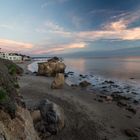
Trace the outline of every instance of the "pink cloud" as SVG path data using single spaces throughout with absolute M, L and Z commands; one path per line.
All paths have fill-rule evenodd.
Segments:
M 87 44 L 83 42 L 76 42 L 76 43 L 62 44 L 56 45 L 54 48 L 53 46 L 49 48 L 45 49 L 47 48 L 39 48 L 33 51 L 33 53 L 38 55 L 41 54 L 49 53 L 53 54 L 67 51 L 73 49 L 81 49 L 85 48 Z
M 16 52 L 21 51 L 26 51 L 32 48 L 33 48 L 33 44 L 29 43 L 26 43 L 12 40 L 4 39 L 0 39 L 0 46 L 3 50 L 8 51 L 12 51 Z
M 76 32 L 76 36 L 82 40 L 87 40 L 85 41 L 89 40 L 91 41 L 103 39 L 111 39 L 128 40 L 140 40 L 140 27 L 138 27 L 128 28 L 128 25 L 132 23 L 137 19 L 140 17 L 136 15 L 136 16 L 129 18 L 131 17 L 124 19 L 122 18 L 117 21 L 109 23 L 103 26 L 104 27 L 100 30 L 92 31 L 85 31 L 77 33 Z

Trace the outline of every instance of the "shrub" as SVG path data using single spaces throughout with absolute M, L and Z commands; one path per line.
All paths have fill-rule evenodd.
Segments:
M 15 81 L 14 86 L 15 88 L 19 89 L 20 87 L 18 83 L 16 82 Z
M 5 101 L 7 98 L 7 91 L 5 89 L 1 88 L 0 89 L 0 102 Z
M 14 75 L 16 75 L 16 70 L 17 72 L 16 65 L 13 64 L 8 67 L 9 74 Z

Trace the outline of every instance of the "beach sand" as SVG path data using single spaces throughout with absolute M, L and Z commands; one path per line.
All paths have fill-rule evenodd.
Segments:
M 102 102 L 99 101 L 96 93 L 92 92 L 93 93 L 87 92 L 85 88 L 77 87 L 71 87 L 65 84 L 63 89 L 58 89 L 54 90 L 50 89 L 53 78 L 50 78 L 41 76 L 37 76 L 28 71 L 27 68 L 28 62 L 23 64 L 19 64 L 24 70 L 23 76 L 19 77 L 20 90 L 21 94 L 24 98 L 27 105 L 39 100 L 46 98 L 54 102 L 59 105 L 64 109 L 65 117 L 65 128 L 60 132 L 56 135 L 49 137 L 48 140 L 99 140 L 97 139 L 106 140 L 130 140 L 130 138 L 125 134 L 124 129 L 132 129 L 138 137 L 137 139 L 140 139 L 140 106 L 137 104 L 137 113 L 135 114 L 127 110 L 123 107 L 118 107 L 115 101 L 109 102 L 104 101 Z

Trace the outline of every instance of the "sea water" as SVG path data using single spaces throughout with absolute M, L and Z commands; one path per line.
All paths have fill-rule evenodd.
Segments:
M 67 84 L 72 85 L 72 84 L 76 84 L 78 85 L 81 81 L 85 80 L 91 83 L 90 89 L 92 92 L 92 89 L 96 89 L 109 93 L 114 93 L 116 92 L 127 95 L 134 97 L 132 98 L 140 99 L 140 57 L 129 57 L 125 58 L 68 58 L 64 59 L 64 63 L 67 65 L 66 72 L 66 73 L 70 72 L 74 72 L 69 74 L 69 76 L 66 80 Z M 28 69 L 33 72 L 38 70 L 38 66 L 37 63 L 40 62 L 36 60 L 36 61 L 29 65 Z M 104 82 L 106 81 L 111 81 L 115 82 L 113 84 L 107 83 Z M 45 60 L 41 60 L 42 63 L 42 61 L 47 61 Z M 79 75 L 83 75 L 82 77 Z

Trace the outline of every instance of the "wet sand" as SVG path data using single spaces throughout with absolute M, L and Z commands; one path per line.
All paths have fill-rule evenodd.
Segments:
M 123 107 L 116 106 L 116 102 L 112 101 L 113 102 L 105 102 L 107 101 L 99 102 L 102 100 L 98 100 L 98 96 L 94 93 L 87 92 L 84 88 L 78 87 L 71 87 L 65 84 L 63 89 L 53 90 L 50 87 L 53 78 L 50 78 L 41 76 L 37 76 L 33 74 L 27 70 L 27 63 L 25 64 L 18 64 L 23 68 L 25 72 L 20 78 L 19 81 L 20 87 L 20 91 L 23 96 L 25 100 L 27 105 L 32 102 L 40 100 L 46 98 L 54 102 L 59 105 L 64 109 L 65 117 L 65 128 L 58 134 L 47 139 L 50 140 L 99 140 L 128 140 L 130 139 L 124 132 L 125 129 L 132 129 L 140 139 L 140 106 L 137 104 L 137 113 L 135 114 L 127 110 Z

